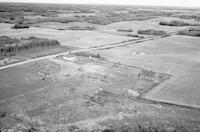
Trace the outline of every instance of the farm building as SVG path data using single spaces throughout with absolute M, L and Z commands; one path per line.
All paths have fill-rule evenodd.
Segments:
M 151 81 L 155 83 L 159 83 L 161 80 L 161 74 L 157 72 L 151 71 L 153 70 L 148 70 L 142 69 L 140 73 L 138 74 L 138 78 L 141 79 L 147 80 Z
M 62 57 L 62 59 L 67 61 L 76 62 L 78 60 L 75 56 L 65 55 Z

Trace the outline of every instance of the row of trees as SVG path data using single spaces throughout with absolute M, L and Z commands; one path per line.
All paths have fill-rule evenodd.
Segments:
M 3 35 L 5 36 L 0 36 L 0 46 L 2 47 L 6 45 L 7 44 L 19 43 L 20 42 L 19 39 L 15 38 L 12 38 L 8 36 Z
M 16 39 L 16 38 L 14 39 L 10 37 L 6 36 L 4 36 L 0 37 L 0 39 L 1 43 L 0 48 L 0 53 L 1 57 L 7 56 L 14 55 L 19 52 L 22 51 L 28 50 L 34 48 L 40 48 L 44 47 L 57 46 L 61 44 L 56 40 L 51 40 L 43 38 L 38 38 L 34 37 L 24 38 Z M 3 40 L 5 41 L 1 41 L 1 40 Z
M 181 31 L 177 34 L 181 35 L 185 35 L 190 36 L 200 37 L 200 30 L 192 30 L 188 31 Z
M 138 30 L 138 34 L 151 35 L 166 35 L 168 34 L 164 31 L 159 31 L 150 29 L 148 30 Z
M 119 29 L 116 31 L 123 32 L 133 32 L 133 30 L 131 29 Z
M 83 27 L 77 26 L 73 26 L 68 28 L 70 30 L 96 30 L 96 28 L 94 27 L 89 26 Z
M 77 53 L 72 53 L 77 56 L 89 57 L 98 58 L 102 58 L 99 53 L 95 54 L 87 52 L 75 52 Z
M 28 28 L 30 27 L 26 24 L 16 24 L 12 27 L 10 28 L 15 29 L 19 29 Z
M 180 21 L 174 20 L 169 22 L 167 21 L 163 21 L 159 22 L 159 25 L 172 26 L 188 26 L 191 24 L 187 23 L 183 22 L 185 21 Z

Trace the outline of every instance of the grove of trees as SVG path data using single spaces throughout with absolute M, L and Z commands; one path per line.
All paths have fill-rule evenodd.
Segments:
M 190 36 L 200 37 L 200 30 L 192 30 L 188 31 L 181 31 L 177 34 L 181 35 L 185 35 Z
M 149 29 L 147 30 L 138 30 L 138 34 L 151 35 L 166 35 L 168 34 L 164 31 L 160 31 Z
M 18 39 L 16 38 L 12 38 L 8 36 L 0 36 L 0 54 L 1 58 L 3 57 L 17 54 L 19 52 L 27 50 L 34 48 L 50 47 L 53 46 L 58 46 L 61 44 L 56 40 L 52 40 L 44 38 L 31 37 L 27 38 L 22 38 Z
M 16 24 L 11 28 L 16 29 L 29 28 L 29 26 L 24 24 Z
M 159 25 L 172 26 L 188 26 L 191 24 L 187 23 L 186 23 L 182 21 L 172 20 L 174 21 L 166 22 L 168 21 L 163 21 L 159 22 Z

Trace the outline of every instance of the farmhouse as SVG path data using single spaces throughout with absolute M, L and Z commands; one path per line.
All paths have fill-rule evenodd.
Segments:
M 161 74 L 157 72 L 151 71 L 153 70 L 148 70 L 142 69 L 140 73 L 138 74 L 138 78 L 141 79 L 147 80 L 151 81 L 155 83 L 159 83 L 161 81 L 160 77 L 161 79 Z

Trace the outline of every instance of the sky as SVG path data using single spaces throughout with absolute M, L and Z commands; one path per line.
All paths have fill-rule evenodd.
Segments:
M 58 3 L 75 4 L 104 4 L 121 5 L 152 5 L 164 6 L 187 7 L 200 7 L 200 0 L 0 0 L 0 2 L 17 2 L 34 3 Z

